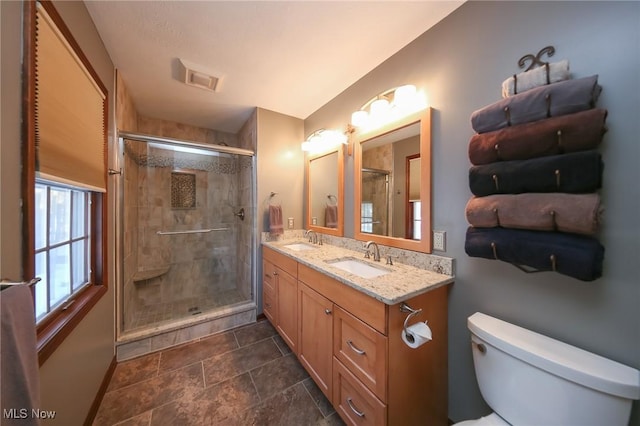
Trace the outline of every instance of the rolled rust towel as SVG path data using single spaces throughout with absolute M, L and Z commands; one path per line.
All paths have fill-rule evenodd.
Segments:
M 513 195 L 492 195 L 484 197 L 473 197 L 468 202 L 465 211 L 467 220 L 471 226 L 487 228 L 497 227 L 547 231 L 556 231 L 588 235 L 592 235 L 596 232 L 601 221 L 602 211 L 600 196 L 596 193 L 582 194 L 550 193 L 525 193 Z
M 478 134 L 497 130 L 514 125 L 536 121 L 546 118 L 569 114 L 593 108 L 600 93 L 601 89 L 597 82 L 599 76 L 595 75 L 590 77 L 568 80 L 543 86 L 506 98 L 473 112 L 471 116 L 472 127 Z
M 468 149 L 470 162 L 475 165 L 487 164 L 499 161 L 522 160 L 539 157 L 594 149 L 599 145 L 606 130 L 605 122 L 607 115 L 607 109 L 591 109 L 584 111 L 567 115 L 545 119 L 472 136 Z
M 471 167 L 469 171 L 469 185 L 472 193 L 478 197 L 496 194 L 516 194 L 528 192 L 541 192 L 586 193 L 594 192 L 601 187 L 603 165 L 600 154 L 595 150 L 543 157 L 528 160 L 506 161 Z
M 558 62 L 552 63 L 517 74 L 506 79 L 502 84 L 502 97 L 505 98 L 515 95 L 537 87 L 570 79 L 569 64 L 568 60 L 563 60 Z
M 497 228 L 479 228 L 469 227 L 466 234 L 465 251 L 469 256 L 490 259 L 495 259 L 518 265 L 528 266 L 541 271 L 554 271 L 584 281 L 592 281 L 602 276 L 602 268 L 604 256 L 604 248 L 597 239 L 580 235 L 551 232 L 520 230 Z

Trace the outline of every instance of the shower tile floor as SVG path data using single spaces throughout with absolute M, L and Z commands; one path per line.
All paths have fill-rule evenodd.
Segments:
M 276 426 L 340 426 L 344 424 L 328 401 L 269 322 L 265 320 L 253 324 L 131 360 L 118 363 L 94 420 L 93 426 L 143 426 L 174 425 L 194 426 L 211 425 L 238 426 L 253 425 Z
M 138 307 L 127 329 L 135 329 L 168 321 L 184 318 L 213 310 L 221 307 L 243 302 L 247 300 L 236 288 L 232 289 L 219 291 L 214 295 L 198 295 L 200 296 L 173 302 L 168 302 Z

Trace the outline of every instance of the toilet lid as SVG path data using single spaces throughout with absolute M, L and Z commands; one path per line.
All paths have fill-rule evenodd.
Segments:
M 453 426 L 511 426 L 507 422 L 495 413 L 489 415 L 478 419 L 473 420 L 469 420 L 454 424 Z

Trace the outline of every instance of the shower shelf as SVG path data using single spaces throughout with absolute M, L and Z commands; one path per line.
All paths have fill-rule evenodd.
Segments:
M 161 276 L 165 274 L 170 270 L 170 266 L 167 266 L 159 268 L 153 269 L 148 270 L 138 271 L 133 275 L 133 281 L 136 282 L 147 280 Z

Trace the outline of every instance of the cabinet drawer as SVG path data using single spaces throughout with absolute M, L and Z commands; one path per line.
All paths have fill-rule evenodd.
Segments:
M 378 332 L 374 329 L 339 307 L 335 306 L 334 313 L 334 328 L 333 355 L 340 361 L 370 390 L 378 396 L 381 400 L 386 402 L 387 398 L 386 391 L 387 337 Z
M 297 278 L 297 273 L 298 265 L 297 261 L 289 257 L 279 253 L 267 247 L 263 247 L 262 251 L 263 253 L 263 259 L 270 262 L 291 275 L 295 278 Z
M 368 389 L 339 361 L 334 356 L 333 361 L 333 403 L 334 407 L 345 422 L 351 425 L 385 425 L 387 416 L 387 407 Z

